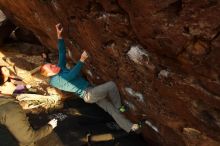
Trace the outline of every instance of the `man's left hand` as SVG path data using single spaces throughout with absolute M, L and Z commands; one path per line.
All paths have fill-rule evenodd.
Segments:
M 62 39 L 62 35 L 63 29 L 62 25 L 59 23 L 55 25 L 57 26 L 56 27 L 57 35 L 58 39 Z

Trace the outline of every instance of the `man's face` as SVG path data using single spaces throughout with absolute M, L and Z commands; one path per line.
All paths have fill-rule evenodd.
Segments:
M 45 64 L 42 68 L 44 70 L 43 73 L 44 71 L 43 75 L 48 76 L 52 76 L 58 74 L 60 71 L 61 70 L 60 67 L 59 67 L 56 65 L 48 63 L 49 64 Z

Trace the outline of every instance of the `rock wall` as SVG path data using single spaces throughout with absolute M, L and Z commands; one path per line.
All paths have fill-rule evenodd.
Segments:
M 215 146 L 220 145 L 220 83 L 219 79 L 220 67 L 220 62 L 218 58 L 220 55 L 220 2 L 215 0 L 105 0 L 26 0 L 0 0 L 0 7 L 4 12 L 13 22 L 19 26 L 27 28 L 32 31 L 37 36 L 41 43 L 55 51 L 56 49 L 56 37 L 54 25 L 59 22 L 63 24 L 65 31 L 64 35 L 67 46 L 70 50 L 68 54 L 75 62 L 84 48 L 89 52 L 90 58 L 86 64 L 84 71 L 90 81 L 97 84 L 110 80 L 114 80 L 117 84 L 123 97 L 123 102 L 131 109 L 127 116 L 133 121 L 138 121 L 144 119 L 148 120 L 147 125 L 144 129 L 143 135 L 151 145 L 176 146 Z

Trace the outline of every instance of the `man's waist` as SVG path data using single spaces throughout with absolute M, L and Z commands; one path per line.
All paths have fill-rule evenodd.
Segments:
M 92 86 L 90 83 L 88 86 L 84 91 L 83 97 L 82 97 L 83 99 L 86 95 L 87 96 L 88 93 L 90 89 L 91 89 L 95 86 Z

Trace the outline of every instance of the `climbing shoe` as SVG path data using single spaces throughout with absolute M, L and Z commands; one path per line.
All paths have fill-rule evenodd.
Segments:
M 142 130 L 145 123 L 145 120 L 143 120 L 139 121 L 137 124 L 133 124 L 131 128 L 131 132 L 133 132 L 137 134 L 140 134 Z
M 119 109 L 120 112 L 123 113 L 127 111 L 127 110 L 126 106 L 122 105 Z

